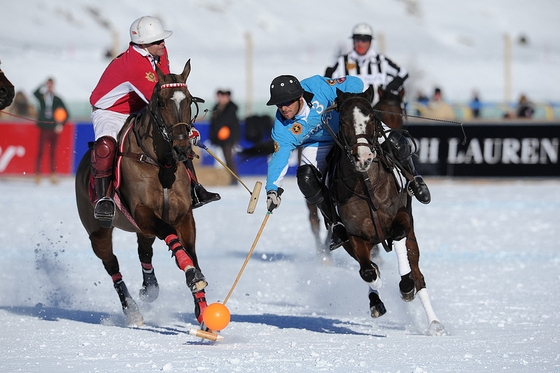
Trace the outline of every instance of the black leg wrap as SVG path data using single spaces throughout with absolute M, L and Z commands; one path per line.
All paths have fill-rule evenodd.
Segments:
M 122 279 L 114 282 L 114 287 L 120 299 L 123 311 L 127 319 L 127 323 L 137 325 L 142 325 L 144 324 L 142 315 L 140 314 L 138 306 L 131 296 L 125 284 Z
M 371 317 L 376 318 L 380 317 L 386 313 L 386 309 L 377 292 L 370 292 L 369 294 L 370 306 Z
M 401 298 L 405 301 L 408 302 L 412 301 L 415 297 L 415 286 L 414 282 L 411 277 L 411 273 L 409 273 L 401 277 L 401 281 L 399 283 L 399 289 L 401 294 Z
M 148 271 L 144 269 L 142 270 L 143 278 L 142 288 L 139 291 L 139 296 L 142 301 L 151 303 L 157 299 L 159 294 L 159 287 L 157 279 L 155 275 L 154 268 Z
M 194 293 L 204 289 L 208 284 L 204 276 L 200 270 L 194 267 L 187 269 L 185 273 L 186 277 L 186 283 L 190 290 Z

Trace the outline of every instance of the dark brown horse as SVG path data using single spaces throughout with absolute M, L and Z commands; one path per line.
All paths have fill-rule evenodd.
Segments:
M 424 277 L 419 268 L 419 248 L 415 237 L 410 195 L 397 182 L 393 176 L 391 159 L 379 141 L 383 136 L 383 129 L 370 104 L 372 88 L 362 94 L 351 94 L 338 91 L 337 109 L 340 113 L 340 124 L 337 139 L 337 145 L 340 155 L 335 162 L 335 170 L 332 178 L 331 191 L 337 200 L 339 215 L 348 232 L 349 240 L 343 247 L 359 264 L 360 277 L 370 286 L 369 300 L 372 317 L 380 317 L 387 311 L 379 296 L 379 290 L 381 283 L 378 266 L 371 261 L 371 251 L 375 244 L 381 244 L 390 252 L 394 243 L 401 279 L 399 286 L 403 300 L 412 301 L 417 293 L 421 300 L 429 320 L 429 333 L 435 335 L 445 334 L 445 329 L 434 313 L 426 288 Z
M 148 108 L 140 116 L 130 116 L 119 135 L 119 149 L 116 162 L 120 165 L 120 173 L 116 172 L 114 185 L 119 187 L 114 199 L 119 208 L 111 228 L 103 228 L 95 218 L 91 186 L 91 150 L 86 153 L 79 164 L 76 176 L 76 194 L 79 216 L 88 233 L 94 252 L 101 260 L 107 272 L 112 278 L 128 323 L 142 325 L 143 319 L 136 304 L 122 279 L 117 259 L 113 252 L 112 235 L 114 227 L 137 234 L 138 254 L 142 266 L 143 282 L 139 295 L 142 300 L 152 302 L 158 297 L 159 287 L 152 265 L 153 250 L 152 245 L 156 237 L 165 241 L 175 258 L 177 266 L 185 273 L 187 285 L 193 293 L 195 305 L 195 316 L 202 323 L 202 312 L 206 305 L 204 289 L 207 283 L 200 269 L 195 250 L 196 231 L 192 208 L 191 185 L 188 173 L 183 163 L 192 152 L 189 134 L 193 121 L 191 105 L 203 101 L 191 96 L 186 84 L 191 68 L 189 59 L 180 75 L 171 74 L 165 75 L 157 68 L 158 82 L 154 89 Z
M 378 91 L 379 100 L 373 108 L 377 117 L 391 129 L 401 129 L 406 118 L 406 113 L 403 100 L 405 93 L 404 88 L 396 94 L 379 86 Z M 309 213 L 308 217 L 310 222 L 312 232 L 315 238 L 316 247 L 319 254 L 324 256 L 330 254 L 328 249 L 330 237 L 327 235 L 324 241 L 321 236 L 321 221 L 317 206 L 306 202 Z M 378 256 L 379 248 L 377 244 L 372 251 L 372 256 Z
M 9 81 L 2 70 L 0 68 L 0 111 L 11 105 L 14 98 L 15 93 L 13 84 Z

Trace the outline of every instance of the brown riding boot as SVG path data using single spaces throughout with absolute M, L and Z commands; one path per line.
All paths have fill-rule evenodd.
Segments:
M 97 202 L 94 208 L 94 217 L 99 221 L 101 226 L 105 228 L 110 228 L 116 212 L 115 203 L 111 197 L 112 187 L 113 166 L 116 150 L 116 141 L 110 137 L 106 136 L 99 139 L 94 143 L 91 155 L 91 160 L 92 166 L 91 171 L 94 178 L 94 187 L 97 198 Z

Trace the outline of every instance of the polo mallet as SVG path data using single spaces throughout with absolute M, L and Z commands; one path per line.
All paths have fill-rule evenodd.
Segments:
M 271 213 L 272 212 L 268 211 L 267 212 L 264 219 L 247 256 L 232 286 L 226 297 L 222 303 L 225 306 L 236 286 L 243 272 L 251 257 Z M 214 341 L 221 341 L 225 338 L 217 334 L 211 332 L 198 329 L 191 329 L 188 334 L 198 337 Z
M 249 204 L 247 209 L 247 213 L 250 214 L 254 213 L 259 197 L 260 192 L 262 188 L 262 182 L 258 181 L 255 184 L 252 192 L 241 179 L 221 160 L 204 144 L 198 141 L 196 145 L 205 150 L 218 162 L 236 178 L 245 188 L 249 193 L 251 197 L 250 198 Z

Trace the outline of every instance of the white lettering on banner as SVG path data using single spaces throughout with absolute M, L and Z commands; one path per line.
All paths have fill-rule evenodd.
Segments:
M 22 146 L 13 146 L 9 145 L 4 152 L 0 146 L 0 172 L 4 172 L 10 162 L 15 156 L 22 157 L 25 155 L 25 148 Z
M 471 139 L 464 151 L 458 149 L 461 140 L 457 138 L 450 138 L 448 141 L 449 147 L 448 152 L 447 163 L 452 164 L 480 164 L 484 163 L 489 164 L 558 164 L 559 142 L 559 138 L 526 138 L 522 139 L 510 138 L 498 139 L 500 138 L 488 138 L 481 141 L 476 138 Z
M 429 163 L 436 164 L 438 161 L 438 154 L 440 139 L 438 138 L 421 138 L 420 140 L 416 140 L 419 145 L 419 150 L 418 155 L 420 163 Z

